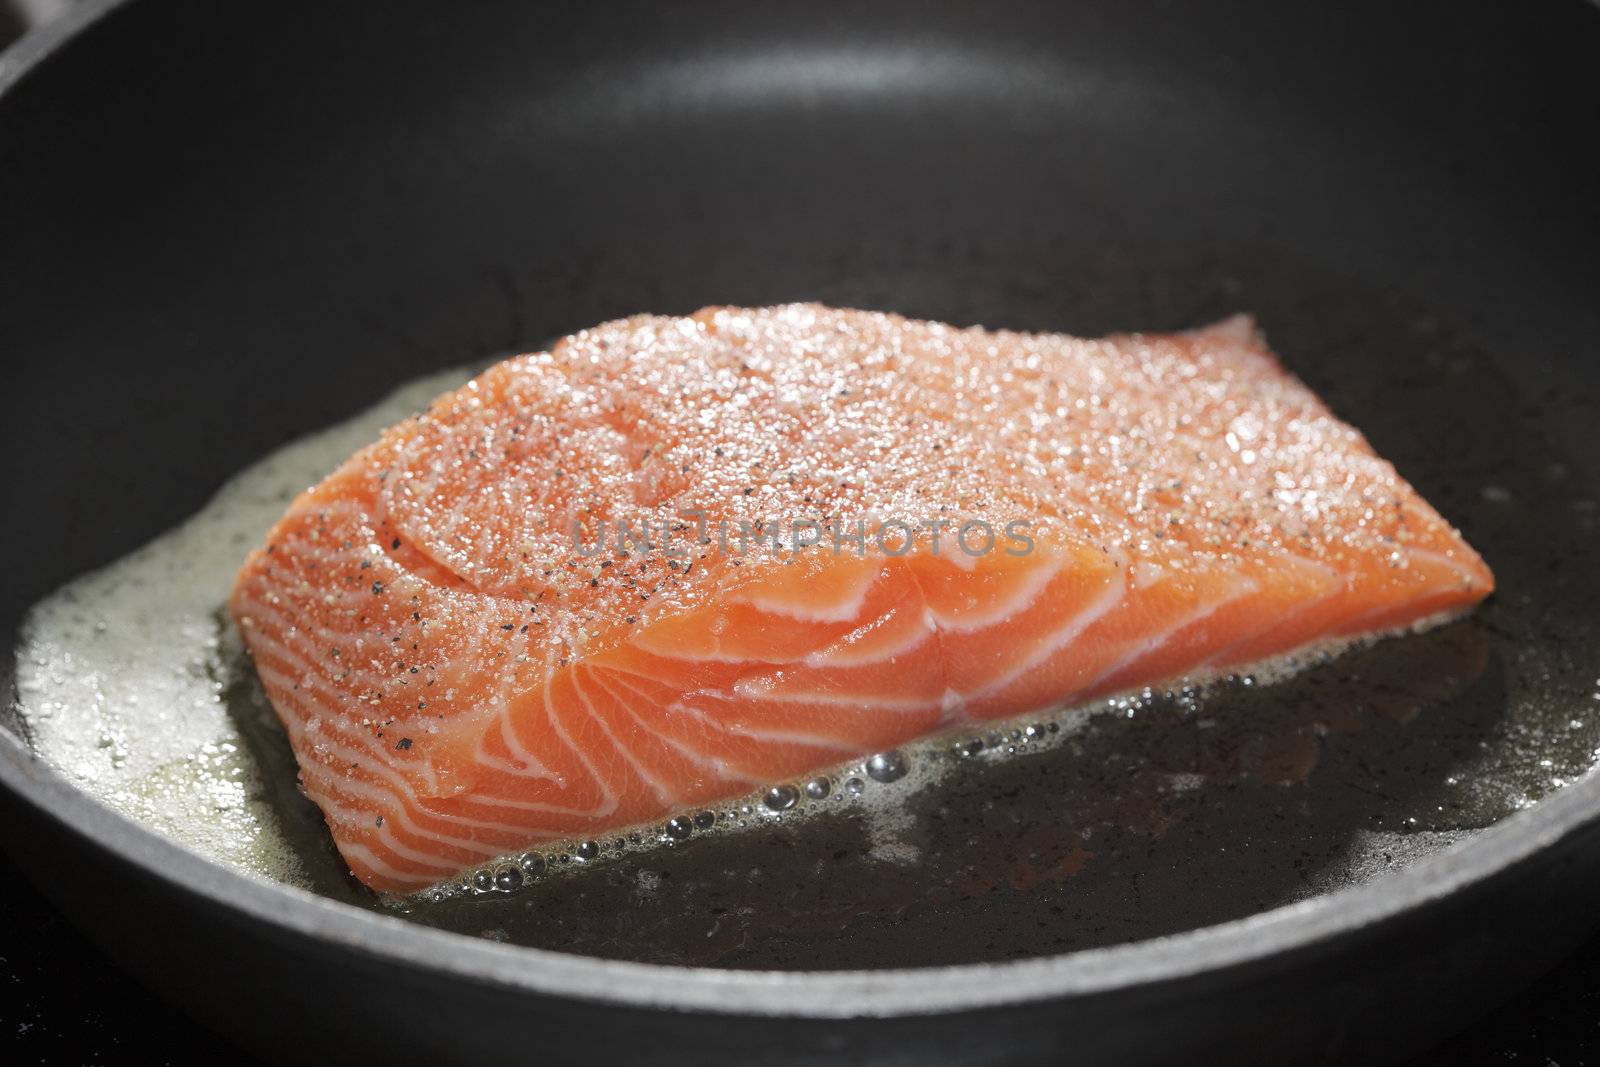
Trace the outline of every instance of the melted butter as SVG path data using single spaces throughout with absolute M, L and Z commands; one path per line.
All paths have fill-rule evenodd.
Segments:
M 381 431 L 469 377 L 463 368 L 412 381 L 349 421 L 286 446 L 230 480 L 196 516 L 114 564 L 72 582 L 32 609 L 17 654 L 17 689 L 21 713 L 36 753 L 106 805 L 219 862 L 243 871 L 304 886 L 311 883 L 300 848 L 290 845 L 272 783 L 244 737 L 241 721 L 227 698 L 247 664 L 240 658 L 235 634 L 219 617 L 241 561 L 259 543 L 297 493 L 318 481 Z M 245 714 L 271 716 L 258 705 Z

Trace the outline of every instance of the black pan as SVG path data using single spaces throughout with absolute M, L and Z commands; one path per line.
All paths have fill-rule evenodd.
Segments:
M 1369 728 L 1363 741 L 1319 740 L 1331 807 L 1294 793 L 1190 823 L 1187 851 L 1153 843 L 1043 929 L 1046 947 L 1022 953 L 923 937 L 924 911 L 858 917 L 848 958 L 796 937 L 716 968 L 502 945 L 229 873 L 106 810 L 33 758 L 19 721 L 0 733 L 7 845 L 49 893 L 150 985 L 269 1059 L 390 1056 L 404 1061 L 999 1062 L 1396 1058 L 1459 1025 L 1545 967 L 1600 921 L 1600 779 L 1578 776 L 1594 755 L 1595 704 L 1594 422 L 1599 415 L 1600 11 L 1587 4 L 911 4 L 217 4 L 88 2 L 0 58 L 0 346 L 6 369 L 3 641 L 11 645 L 27 606 L 73 575 L 117 557 L 197 509 L 222 480 L 278 444 L 353 412 L 396 382 L 627 313 L 812 298 L 965 322 L 1078 332 L 1186 327 L 1237 310 L 1255 311 L 1284 357 L 1482 547 L 1502 582 L 1497 598 L 1450 640 L 1480 656 L 1464 692 L 1402 699 L 1420 725 Z M 1459 803 L 1446 774 L 1526 794 L 1409 837 L 1405 821 Z M 1162 745 L 1155 727 L 1106 740 L 1118 760 Z M 1397 644 L 1388 669 L 1429 676 L 1424 646 Z M 994 911 L 1003 895 L 963 902 L 978 925 L 1001 930 Z

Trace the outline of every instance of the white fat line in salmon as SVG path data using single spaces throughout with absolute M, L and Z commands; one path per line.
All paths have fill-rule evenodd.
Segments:
M 1036 546 L 1031 519 L 1012 519 L 999 526 L 981 518 L 955 519 L 858 518 L 852 523 L 835 520 L 766 518 L 710 521 L 704 509 L 688 509 L 675 518 L 599 519 L 587 526 L 581 519 L 573 519 L 570 529 L 571 546 L 578 558 L 593 558 L 609 551 L 619 558 L 640 554 L 657 554 L 669 560 L 687 562 L 696 556 L 696 547 L 714 546 L 719 555 L 792 555 L 811 550 L 829 550 L 835 555 L 902 557 L 922 545 L 935 557 L 949 551 L 977 559 L 996 551 L 1015 557 L 1031 556 Z

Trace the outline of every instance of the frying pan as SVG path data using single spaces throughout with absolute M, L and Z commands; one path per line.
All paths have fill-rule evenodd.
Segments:
M 1239 3 L 847 4 L 220 4 L 88 2 L 0 58 L 0 344 L 6 364 L 3 635 L 10 646 L 28 605 L 71 576 L 115 558 L 194 511 L 223 479 L 278 444 L 346 415 L 399 381 L 627 313 L 809 298 L 1010 327 L 1094 331 L 1181 327 L 1237 309 L 1257 311 L 1293 367 L 1336 397 L 1386 411 L 1397 443 L 1410 410 L 1440 425 L 1436 453 L 1558 456 L 1567 485 L 1594 486 L 1597 401 L 1600 12 L 1585 3 L 1412 5 Z M 0 735 L 6 846 L 52 896 L 135 973 L 211 1025 L 268 1058 L 820 1063 L 988 1063 L 1399 1057 L 1459 1025 L 1553 961 L 1600 921 L 1600 780 L 1588 776 L 1416 863 L 1199 929 L 1034 958 L 939 967 L 745 971 L 648 964 L 510 946 L 420 926 L 223 870 L 100 806 L 33 757 L 15 720 Z M 1380 327 L 1402 321 L 1460 334 L 1484 356 L 1466 372 L 1494 397 L 1462 426 L 1435 395 L 1369 396 L 1430 345 Z M 1529 653 L 1592 654 L 1582 602 Z M 1533 554 L 1556 512 L 1533 506 L 1512 518 Z M 1492 552 L 1506 604 L 1518 598 L 1516 550 Z M 1430 497 L 1451 495 L 1442 474 L 1416 479 Z M 1392 303 L 1420 313 L 1388 319 L 1367 310 Z M 1384 420 L 1363 427 L 1386 450 Z M 1588 693 L 1550 692 L 1576 709 Z

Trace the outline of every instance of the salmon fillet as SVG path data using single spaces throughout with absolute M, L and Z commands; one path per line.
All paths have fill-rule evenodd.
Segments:
M 296 500 L 240 572 L 230 607 L 298 760 L 303 782 L 355 876 L 378 891 L 417 891 L 507 852 L 654 821 L 943 730 L 1152 685 L 1234 671 L 1318 645 L 1411 628 L 1463 611 L 1492 591 L 1492 573 L 1450 525 L 1265 349 L 1247 318 L 1184 334 L 1081 339 L 953 327 L 877 313 L 799 305 L 764 309 L 710 308 L 686 318 L 639 316 L 580 332 L 546 352 L 507 360 L 388 432 Z

